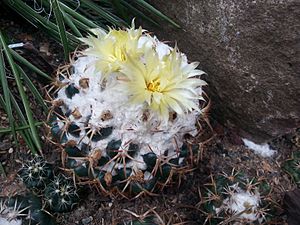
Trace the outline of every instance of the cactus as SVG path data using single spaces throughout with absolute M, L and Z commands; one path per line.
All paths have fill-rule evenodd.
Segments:
M 21 225 L 22 223 L 22 219 L 19 217 L 26 217 L 27 215 L 25 212 L 28 208 L 21 209 L 20 205 L 16 202 L 16 203 L 13 207 L 9 207 L 7 204 L 7 201 L 3 199 L 1 199 L 0 202 L 0 224 L 5 225 Z
M 203 224 L 213 224 L 211 225 L 222 223 L 236 222 L 239 224 L 260 224 L 268 220 L 271 215 L 270 214 L 269 202 L 267 200 L 267 196 L 271 190 L 269 186 L 264 180 L 258 180 L 254 178 L 250 180 L 245 178 L 243 173 L 232 170 L 231 174 L 224 173 L 215 177 L 211 175 L 211 183 L 208 184 L 201 200 L 201 207 L 206 216 L 203 220 Z
M 300 184 L 300 152 L 294 152 L 292 155 L 292 157 L 284 162 L 282 166 L 283 170 L 287 172 L 291 177 L 295 183 L 299 186 Z
M 77 203 L 79 199 L 76 188 L 74 185 L 73 181 L 69 178 L 68 178 L 61 174 L 60 174 L 53 179 L 47 186 L 45 189 L 44 196 L 48 205 L 52 211 L 57 212 L 66 212 L 72 210 L 73 208 Z
M 52 178 L 53 174 L 52 166 L 48 163 L 40 156 L 35 156 L 32 160 L 28 161 L 25 162 L 27 163 L 23 163 L 21 168 L 18 173 L 24 183 L 28 188 L 39 189 L 44 187 L 49 181 Z
M 36 196 L 32 194 L 28 194 L 25 196 L 17 196 L 7 199 L 0 199 L 0 225 L 17 225 L 26 224 L 37 225 L 35 224 L 44 225 L 54 225 L 56 224 L 52 217 L 47 213 L 43 209 L 42 203 L 40 199 Z
M 196 122 L 201 113 L 199 100 L 204 100 L 202 96 L 202 86 L 206 83 L 198 77 L 205 72 L 195 69 L 199 63 L 188 63 L 186 56 L 176 48 L 172 48 L 146 33 L 140 28 L 135 30 L 134 25 L 131 29 L 123 30 L 116 30 L 110 29 L 109 33 L 99 30 L 94 30 L 96 37 L 92 36 L 82 40 L 91 47 L 76 56 L 78 58 L 68 66 L 62 67 L 58 74 L 50 118 L 51 132 L 54 139 L 62 145 L 67 156 L 67 166 L 73 170 L 77 176 L 96 179 L 104 191 L 115 187 L 122 191 L 128 191 L 135 194 L 154 191 L 158 184 L 168 183 L 172 175 L 178 167 L 182 167 L 192 160 L 198 149 L 198 145 L 192 143 L 191 139 L 187 140 L 185 136 L 194 136 L 198 133 Z

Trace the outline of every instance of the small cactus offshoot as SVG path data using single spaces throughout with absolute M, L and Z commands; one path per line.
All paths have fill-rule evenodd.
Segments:
M 259 181 L 256 179 L 246 179 L 242 173 L 232 170 L 231 174 L 224 173 L 215 177 L 211 175 L 211 183 L 207 184 L 206 191 L 202 195 L 201 206 L 206 216 L 203 220 L 203 224 L 209 224 L 216 225 L 223 222 L 230 223 L 230 222 L 234 223 L 235 222 L 243 224 L 260 224 L 268 219 L 269 213 L 269 205 L 265 197 L 269 194 L 270 188 L 264 181 Z
M 291 177 L 295 183 L 299 186 L 300 186 L 300 152 L 294 152 L 292 155 L 292 157 L 283 163 L 283 170 L 287 172 Z
M 0 202 L 0 224 L 3 225 L 22 225 L 22 221 L 21 217 L 27 217 L 27 213 L 26 212 L 28 208 L 21 208 L 17 201 L 12 207 L 9 207 L 7 203 L 7 200 L 1 199 Z
M 17 196 L 7 199 L 0 199 L 0 225 L 23 225 L 27 224 L 32 225 L 55 225 L 54 219 L 47 213 L 43 209 L 42 202 L 40 198 L 32 194 L 28 194 L 25 196 Z
M 43 188 L 49 181 L 52 177 L 53 175 L 53 171 L 52 166 L 48 163 L 40 156 L 35 156 L 33 159 L 24 163 L 18 173 L 25 185 L 29 188 L 35 188 L 35 189 L 39 188 Z
M 47 186 L 45 189 L 44 196 L 48 205 L 50 209 L 51 210 L 55 212 L 66 212 L 72 210 L 73 208 L 77 203 L 79 199 L 79 197 L 77 193 L 77 190 L 73 183 L 72 179 L 68 178 L 63 175 L 60 174 L 54 178 Z

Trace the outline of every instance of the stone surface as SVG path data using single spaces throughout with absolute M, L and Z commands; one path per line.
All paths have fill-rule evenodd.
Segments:
M 288 225 L 297 225 L 299 224 L 300 212 L 300 189 L 297 188 L 297 189 L 285 193 L 283 201 L 283 208 L 285 211 L 288 217 Z
M 299 127 L 300 107 L 300 0 L 183 0 L 152 0 L 148 1 L 181 25 L 184 30 L 176 30 L 170 27 L 159 28 L 154 30 L 159 39 L 170 40 L 176 40 L 180 50 L 186 53 L 190 60 L 200 61 L 200 68 L 208 73 L 207 79 L 209 83 L 208 91 L 213 103 L 212 115 L 223 123 L 236 128 L 242 136 L 249 138 L 257 142 L 263 142 Z

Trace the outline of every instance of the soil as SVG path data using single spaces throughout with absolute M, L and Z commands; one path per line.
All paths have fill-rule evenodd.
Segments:
M 129 199 L 119 196 L 106 196 L 93 185 L 81 185 L 81 200 L 78 205 L 72 212 L 54 215 L 59 225 L 85 224 L 94 225 L 123 223 L 135 218 L 142 219 L 148 216 L 153 216 L 165 224 L 200 224 L 204 216 L 199 206 L 201 201 L 201 192 L 205 189 L 205 185 L 210 182 L 210 174 L 230 173 L 233 168 L 244 173 L 247 177 L 257 177 L 264 178 L 272 188 L 271 198 L 276 210 L 273 221 L 268 224 L 285 224 L 286 217 L 282 208 L 282 199 L 286 191 L 293 190 L 296 186 L 281 168 L 282 163 L 290 157 L 292 152 L 299 151 L 299 132 L 295 132 L 273 140 L 270 144 L 272 148 L 277 150 L 276 156 L 269 158 L 262 158 L 244 146 L 240 137 L 236 135 L 234 131 L 230 130 L 214 121 L 210 121 L 213 131 L 206 125 L 204 129 L 205 133 L 201 136 L 201 149 L 199 162 L 195 164 L 192 171 L 184 175 L 169 185 L 162 191 L 150 196 L 142 196 L 138 198 Z M 33 57 L 37 55 L 43 59 L 39 61 L 41 67 L 46 69 L 49 74 L 62 62 L 62 48 L 29 24 L 8 10 L 3 10 L 6 12 L 1 12 L 0 26 L 8 35 L 10 43 L 31 42 L 35 48 L 34 52 L 20 49 L 24 57 Z M 18 146 L 13 143 L 11 135 L 5 134 L 0 134 L 0 161 L 5 169 L 5 173 L 0 176 L 0 197 L 12 196 L 25 193 L 26 189 L 17 176 L 17 172 L 23 161 L 30 157 L 30 152 L 21 141 Z M 47 128 L 41 126 L 40 131 L 44 144 L 43 153 L 46 159 L 58 169 L 62 167 L 60 158 L 61 154 L 60 149 L 46 141 Z M 0 127 L 9 127 L 7 115 L 0 109 L 1 118 Z M 32 99 L 35 108 L 36 118 L 45 121 L 46 117 Z M 37 84 L 44 92 L 43 85 Z

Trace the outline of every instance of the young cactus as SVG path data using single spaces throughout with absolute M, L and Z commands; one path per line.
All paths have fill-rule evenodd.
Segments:
M 60 174 L 54 178 L 53 181 L 50 182 L 45 189 L 44 196 L 48 205 L 50 209 L 51 210 L 55 212 L 66 212 L 72 210 L 73 208 L 77 203 L 79 199 L 79 195 L 78 197 L 76 186 L 75 188 L 73 181 L 69 178 L 68 178 L 61 174 Z
M 29 188 L 37 189 L 39 188 L 43 188 L 50 180 L 53 176 L 53 171 L 52 166 L 48 163 L 40 156 L 35 156 L 33 159 L 22 164 L 22 166 L 18 173 L 25 185 Z
M 259 181 L 255 178 L 250 180 L 245 178 L 242 173 L 232 170 L 231 175 L 223 174 L 215 177 L 211 176 L 211 183 L 207 184 L 206 190 L 201 201 L 202 208 L 206 215 L 205 219 L 203 220 L 203 224 L 209 224 L 216 225 L 223 222 L 229 223 L 230 222 L 240 224 L 260 224 L 268 219 L 269 215 L 268 213 L 269 209 L 269 205 L 265 198 L 269 194 L 270 188 L 264 181 Z
M 16 202 L 14 206 L 10 207 L 7 205 L 7 201 L 3 199 L 1 199 L 0 202 L 0 224 L 3 225 L 22 225 L 22 221 L 21 217 L 26 217 L 27 215 L 26 211 L 27 211 L 28 208 L 21 208 L 19 204 Z
M 204 72 L 196 69 L 198 63 L 188 63 L 187 57 L 176 48 L 172 48 L 146 33 L 140 28 L 135 30 L 134 25 L 128 30 L 116 30 L 112 29 L 107 33 L 101 30 L 94 30 L 96 36 L 91 36 L 81 40 L 90 46 L 87 50 L 83 51 L 76 61 L 71 63 L 70 68 L 64 67 L 59 71 L 56 84 L 57 88 L 53 102 L 53 109 L 51 115 L 51 131 L 54 138 L 61 143 L 67 156 L 67 165 L 80 177 L 89 177 L 93 179 L 98 179 L 100 186 L 105 190 L 115 187 L 122 191 L 129 191 L 134 194 L 153 191 L 158 184 L 167 183 L 178 167 L 182 167 L 193 160 L 193 154 L 197 154 L 198 145 L 192 145 L 185 137 L 193 137 L 199 132 L 196 125 L 198 117 L 202 114 L 199 100 L 203 100 L 202 93 L 202 87 L 206 83 L 199 78 Z
M 291 177 L 295 183 L 299 186 L 300 184 L 300 152 L 294 152 L 292 155 L 292 157 L 283 163 L 283 170 L 287 172 Z
M 28 224 L 33 225 L 54 225 L 56 224 L 53 218 L 47 213 L 43 209 L 42 200 L 41 202 L 40 198 L 32 194 L 28 194 L 25 196 L 17 196 L 7 199 L 0 199 L 0 225 L 26 225 Z

